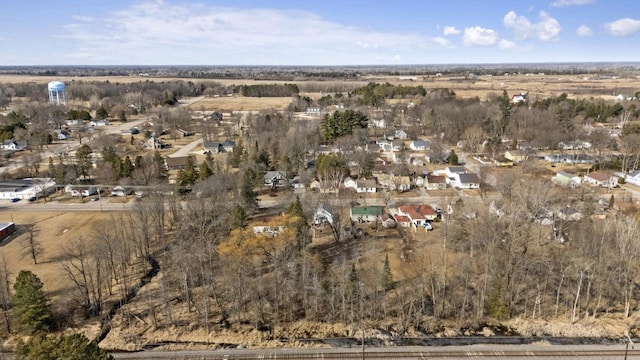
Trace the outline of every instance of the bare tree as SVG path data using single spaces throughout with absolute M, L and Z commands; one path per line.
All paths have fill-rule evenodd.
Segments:
M 42 254 L 43 250 L 42 245 L 37 237 L 39 231 L 36 226 L 37 220 L 33 217 L 31 217 L 26 220 L 25 225 L 24 225 L 27 231 L 27 236 L 24 237 L 22 241 L 23 254 L 30 256 L 34 263 L 37 264 L 38 257 Z

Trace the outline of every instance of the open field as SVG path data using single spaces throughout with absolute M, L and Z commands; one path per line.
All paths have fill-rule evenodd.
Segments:
M 0 215 L 0 221 L 5 222 L 13 221 L 16 225 L 16 232 L 6 240 L 0 243 L 0 255 L 7 260 L 12 276 L 16 276 L 20 270 L 29 270 L 35 273 L 44 282 L 46 292 L 53 297 L 54 302 L 61 300 L 61 296 L 69 296 L 68 290 L 73 286 L 70 280 L 65 276 L 61 267 L 65 246 L 75 239 L 92 240 L 91 236 L 96 226 L 120 215 L 117 213 L 87 212 L 29 212 L 25 211 L 13 212 L 2 211 Z M 22 243 L 29 235 L 24 225 L 32 222 L 35 223 L 36 236 L 42 247 L 42 254 L 38 258 L 38 264 L 34 265 L 30 257 L 24 253 Z
M 189 106 L 189 110 L 220 111 L 224 112 L 241 111 L 256 111 L 269 109 L 280 110 L 285 110 L 292 100 L 291 97 L 248 97 L 238 96 L 228 97 L 209 97 L 195 102 Z
M 366 75 L 356 80 L 346 80 L 308 81 L 302 80 L 286 81 L 243 79 L 204 79 L 162 78 L 131 76 L 103 76 L 72 77 L 0 75 L 0 83 L 17 83 L 26 82 L 43 84 L 55 80 L 71 83 L 75 81 L 86 81 L 130 83 L 150 81 L 157 82 L 181 80 L 195 82 L 215 82 L 225 85 L 247 85 L 285 83 L 293 83 L 299 86 L 302 94 L 314 96 L 338 91 L 347 92 L 357 87 L 365 85 L 369 82 L 387 82 L 398 85 L 415 86 L 421 85 L 427 89 L 447 88 L 455 91 L 458 97 L 467 98 L 478 97 L 483 100 L 495 95 L 501 95 L 504 89 L 511 95 L 522 92 L 528 92 L 531 99 L 555 96 L 565 93 L 571 98 L 588 98 L 592 97 L 613 100 L 617 94 L 631 96 L 640 89 L 637 77 L 599 79 L 597 75 L 590 74 L 568 75 L 519 75 L 482 76 L 472 79 L 468 79 L 459 76 L 419 77 L 414 81 L 399 80 L 397 76 Z M 202 106 L 226 110 L 252 110 L 263 109 L 269 106 L 281 110 L 290 102 L 290 98 L 245 98 L 239 97 L 221 98 L 209 98 L 192 106 L 192 110 L 198 110 Z

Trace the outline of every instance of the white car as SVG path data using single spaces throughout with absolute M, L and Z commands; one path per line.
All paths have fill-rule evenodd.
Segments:
M 424 222 L 423 226 L 427 232 L 428 231 L 429 231 L 433 230 L 433 226 L 428 222 Z

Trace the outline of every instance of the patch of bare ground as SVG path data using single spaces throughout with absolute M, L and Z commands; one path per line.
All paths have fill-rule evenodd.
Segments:
M 285 110 L 292 101 L 292 97 L 254 97 L 234 96 L 230 97 L 224 96 L 219 97 L 208 97 L 195 102 L 188 107 L 193 110 L 216 111 L 230 112 L 233 111 L 250 111 L 273 110 Z

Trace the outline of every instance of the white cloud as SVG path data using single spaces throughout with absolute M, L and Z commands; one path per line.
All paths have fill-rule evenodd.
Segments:
M 581 25 L 576 31 L 577 35 L 581 36 L 582 37 L 588 37 L 593 36 L 593 32 L 591 28 L 585 25 Z
M 434 37 L 430 39 L 432 42 L 438 45 L 443 48 L 452 48 L 454 47 L 451 42 L 447 39 L 442 37 Z
M 496 44 L 499 39 L 499 35 L 495 30 L 483 28 L 479 26 L 473 26 L 475 27 L 465 28 L 463 38 L 463 44 L 467 46 L 492 46 Z
M 517 47 L 516 43 L 508 40 L 504 40 L 504 39 L 499 41 L 499 48 L 504 50 L 513 49 Z
M 457 35 L 461 34 L 461 30 L 458 29 L 453 26 L 445 26 L 443 30 L 443 34 L 446 36 L 453 35 Z
M 510 11 L 504 16 L 503 21 L 504 26 L 507 28 L 513 29 L 516 40 L 523 40 L 527 38 L 533 30 L 533 26 L 526 16 L 518 16 L 514 11 Z
M 503 17 L 503 24 L 507 29 L 512 29 L 516 40 L 524 40 L 532 36 L 534 36 L 542 41 L 551 41 L 557 39 L 561 31 L 561 26 L 557 20 L 544 11 L 539 12 L 539 23 L 532 23 L 527 17 L 517 15 L 514 11 L 510 11 Z
M 64 26 L 64 36 L 75 48 L 66 54 L 82 54 L 83 63 L 106 64 L 305 64 L 330 65 L 368 63 L 373 59 L 397 59 L 394 55 L 400 55 L 403 62 L 424 54 L 424 50 L 452 46 L 449 42 L 416 33 L 388 32 L 365 29 L 333 22 L 307 11 L 268 9 L 247 9 L 220 7 L 191 3 L 170 3 L 159 0 L 139 3 L 116 12 L 94 15 L 101 20 L 99 26 L 87 16 L 73 16 L 74 22 Z
M 551 6 L 556 7 L 563 7 L 577 5 L 584 5 L 589 4 L 594 2 L 596 0 L 557 0 L 552 3 L 551 2 Z
M 536 24 L 536 30 L 537 36 L 540 40 L 545 41 L 551 41 L 557 39 L 561 31 L 561 27 L 558 21 L 550 16 L 544 11 L 540 11 L 540 22 Z
M 640 30 L 640 20 L 633 19 L 629 18 L 622 18 L 604 25 L 605 31 L 614 36 L 629 36 L 634 34 Z

